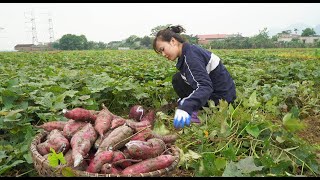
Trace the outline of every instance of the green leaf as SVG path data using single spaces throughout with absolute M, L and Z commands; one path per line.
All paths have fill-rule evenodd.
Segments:
M 239 171 L 235 163 L 231 161 L 232 162 L 228 163 L 222 175 L 222 177 L 243 177 L 243 175 L 240 170 Z
M 242 173 L 247 174 L 248 174 L 254 171 L 261 171 L 264 166 L 256 166 L 254 162 L 254 160 L 252 156 L 249 156 L 244 159 L 242 159 L 235 165 L 239 168 L 237 169 L 240 169 Z
M 66 164 L 66 161 L 64 157 L 62 152 L 61 152 L 57 154 L 56 153 L 54 149 L 50 147 L 50 149 L 51 153 L 49 153 L 48 158 L 49 164 L 53 167 L 55 167 L 61 164 Z
M 261 103 L 257 101 L 256 94 L 256 89 L 250 96 L 248 100 L 246 99 L 244 102 L 245 107 L 258 107 Z
M 246 130 L 248 133 L 256 138 L 259 136 L 260 132 L 260 131 L 257 125 L 249 124 L 246 128 Z
M 222 153 L 227 160 L 231 160 L 235 161 L 236 159 L 236 149 L 232 146 L 230 146 L 230 147 L 226 149 L 223 151 L 222 152 Z
M 214 171 L 216 168 L 214 162 L 214 158 L 215 158 L 214 154 L 208 153 L 210 154 L 205 154 L 201 155 L 203 156 L 200 163 L 199 171 L 199 175 L 204 176 L 210 176 L 214 175 Z
M 18 165 L 19 164 L 26 162 L 22 160 L 16 160 L 18 161 L 14 161 L 12 164 L 8 165 L 5 164 L 5 165 L 0 166 L 0 175 L 7 171 L 8 170 Z
M 216 158 L 214 162 L 215 165 L 217 169 L 222 169 L 226 166 L 226 162 L 225 158 L 221 157 L 217 158 Z
M 2 161 L 2 159 L 8 157 L 6 154 L 6 151 L 0 151 L 0 164 Z
M 278 143 L 282 143 L 286 140 L 282 138 L 283 137 L 277 136 L 276 139 L 276 141 L 280 142 Z
M 170 133 L 170 132 L 162 121 L 156 121 L 154 125 L 153 130 L 154 132 L 160 135 L 165 135 Z
M 305 128 L 305 124 L 298 119 L 292 116 L 292 113 L 287 113 L 283 118 L 283 124 L 288 131 L 293 132 L 298 131 L 296 130 L 301 130 Z
M 188 152 L 184 154 L 185 159 L 188 160 L 193 160 L 198 159 L 202 157 L 201 155 L 191 150 L 188 150 Z

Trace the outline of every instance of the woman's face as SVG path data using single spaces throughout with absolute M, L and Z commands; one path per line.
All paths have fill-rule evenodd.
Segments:
M 157 40 L 156 45 L 157 50 L 159 53 L 160 54 L 165 57 L 169 60 L 173 61 L 181 55 L 181 49 L 179 45 L 179 42 L 172 38 L 170 42 L 162 41 L 161 39 Z

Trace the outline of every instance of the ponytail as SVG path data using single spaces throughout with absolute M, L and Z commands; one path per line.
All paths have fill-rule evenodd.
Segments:
M 161 40 L 166 42 L 170 42 L 172 38 L 175 38 L 178 42 L 183 43 L 185 42 L 184 38 L 179 34 L 186 31 L 185 30 L 182 26 L 178 25 L 174 26 L 170 26 L 166 28 L 161 30 L 157 33 L 153 42 L 153 48 L 155 51 L 155 52 L 159 53 L 156 48 L 156 44 L 157 40 Z

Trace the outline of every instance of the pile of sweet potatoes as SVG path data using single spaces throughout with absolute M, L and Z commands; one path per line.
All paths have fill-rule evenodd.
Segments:
M 69 121 L 54 121 L 45 123 L 37 127 L 49 132 L 42 142 L 37 145 L 38 152 L 46 158 L 51 147 L 58 153 L 63 152 L 65 158 L 68 166 L 78 170 L 94 173 L 107 174 L 124 174 L 122 175 L 145 173 L 165 168 L 172 164 L 175 158 L 168 149 L 168 144 L 174 144 L 177 138 L 175 134 L 159 135 L 152 130 L 156 119 L 155 115 L 155 111 L 151 109 L 147 110 L 139 105 L 132 106 L 127 119 L 112 113 L 102 104 L 102 109 L 98 111 L 89 110 L 81 108 L 75 108 L 71 110 L 63 110 L 64 115 Z

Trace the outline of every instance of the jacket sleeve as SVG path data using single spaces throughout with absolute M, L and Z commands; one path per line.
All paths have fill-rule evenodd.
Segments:
M 198 56 L 191 54 L 193 53 L 189 53 L 183 57 L 185 62 L 184 62 L 187 68 L 186 67 L 186 72 L 187 80 L 189 84 L 196 88 L 190 95 L 186 97 L 181 100 L 178 106 L 178 108 L 183 110 L 186 111 L 191 116 L 192 112 L 199 109 L 206 104 L 210 96 L 213 91 L 212 83 L 210 78 L 206 70 L 206 68 L 203 62 Z

